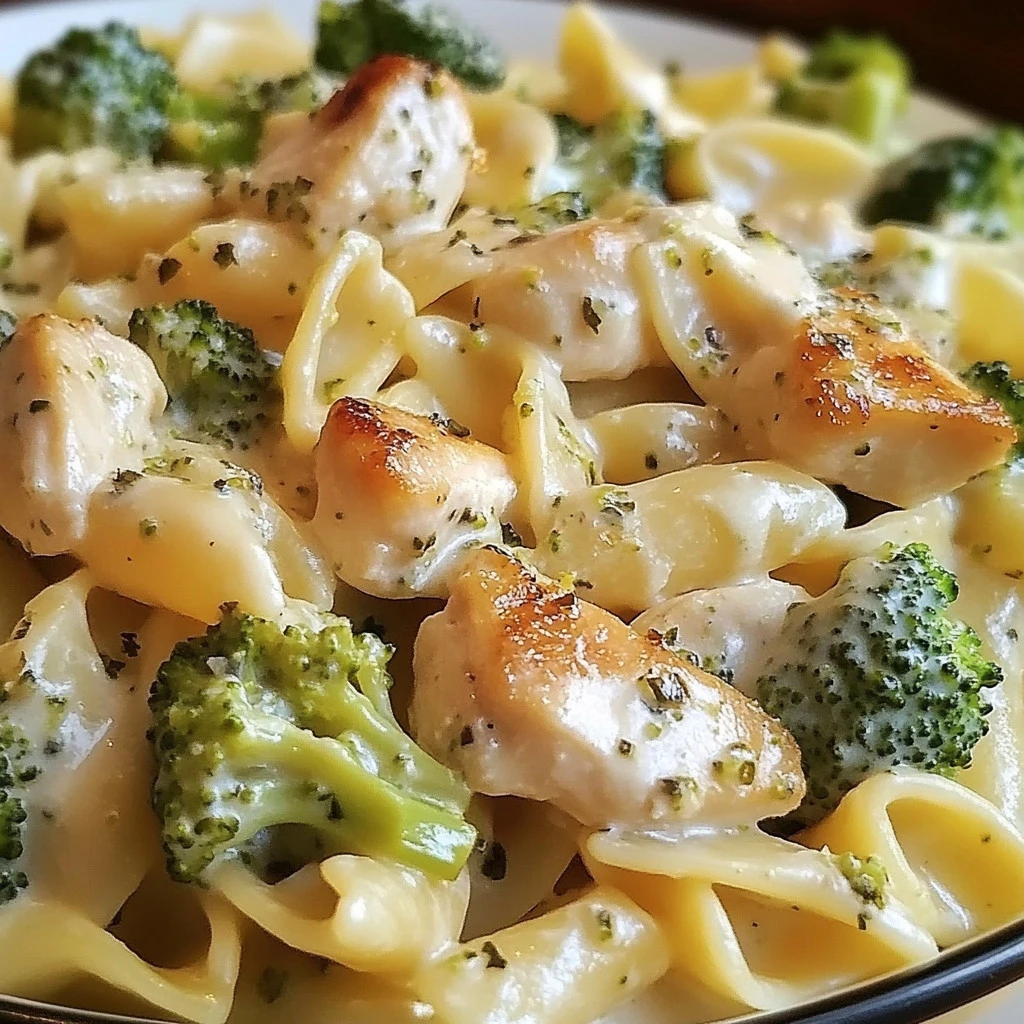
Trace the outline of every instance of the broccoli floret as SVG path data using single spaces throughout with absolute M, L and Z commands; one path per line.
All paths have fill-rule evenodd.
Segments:
M 862 205 L 860 213 L 865 222 L 872 225 L 885 220 L 896 220 L 936 227 L 949 234 L 979 236 L 992 239 L 1006 238 L 1024 231 L 1024 133 L 1013 127 L 999 127 L 980 137 L 961 136 L 938 139 L 925 143 L 909 154 L 890 163 L 881 170 L 871 192 Z
M 1019 462 L 1024 456 L 1024 380 L 1013 377 L 1009 365 L 1001 361 L 993 362 L 976 362 L 963 373 L 962 378 L 971 386 L 983 394 L 1000 402 L 1017 429 L 1018 441 L 1011 449 L 1006 460 L 1008 464 Z
M 184 438 L 201 441 L 216 441 L 231 447 L 247 447 L 256 432 L 268 422 L 277 400 L 276 365 L 258 346 L 251 330 L 219 316 L 215 306 L 200 300 L 182 300 L 171 306 L 158 305 L 134 311 L 129 322 L 129 338 L 152 358 L 170 398 L 168 410 Z
M 17 327 L 17 319 L 14 314 L 4 309 L 0 308 L 0 349 L 15 335 Z
M 396 723 L 389 704 L 387 663 L 393 651 L 371 633 L 354 634 L 349 620 L 326 614 L 316 628 L 277 625 L 224 606 L 222 619 L 202 636 L 180 643 L 160 668 L 149 699 L 155 722 L 150 733 L 159 767 L 153 796 L 172 877 L 182 881 L 201 881 L 206 868 L 222 858 L 239 857 L 247 864 L 320 859 L 345 851 L 390 858 L 450 880 L 458 874 L 474 844 L 475 832 L 462 817 L 470 795 L 461 781 L 418 748 Z
M 455 76 L 471 86 L 485 89 L 498 87 L 505 78 L 504 62 L 500 53 L 491 41 L 442 7 L 431 5 L 413 7 L 405 0 L 358 0 L 348 3 L 323 0 L 319 9 L 315 55 L 315 63 L 329 72 L 348 74 L 371 59 L 382 54 L 402 54 L 445 67 Z
M 167 107 L 176 82 L 170 65 L 164 56 L 143 46 L 135 29 L 113 21 L 99 30 L 71 29 L 54 46 L 31 56 L 17 76 L 12 140 L 14 153 L 20 157 L 48 147 L 69 152 L 94 145 L 108 146 L 129 159 L 153 155 L 160 148 L 167 126 Z
M 245 78 L 229 83 L 213 93 L 199 94 L 181 91 L 175 94 L 169 106 L 170 126 L 160 155 L 166 160 L 218 170 L 231 166 L 250 166 L 255 162 L 265 123 L 271 114 L 293 111 L 308 112 L 320 106 L 324 99 L 322 84 L 313 72 L 308 71 L 282 79 L 261 81 Z
M 876 554 L 849 562 L 835 586 L 819 598 L 794 605 L 787 613 L 775 652 L 770 652 L 755 689 L 760 705 L 787 725 L 800 747 L 809 788 L 804 802 L 791 818 L 793 824 L 810 825 L 828 813 L 848 790 L 870 775 L 901 764 L 944 774 L 969 766 L 974 745 L 987 733 L 986 715 L 992 710 L 981 691 L 1002 681 L 1001 669 L 983 656 L 979 638 L 972 629 L 945 612 L 958 593 L 957 578 L 937 562 L 926 544 L 917 543 L 898 549 L 888 544 Z
M 24 851 L 24 831 L 28 816 L 26 805 L 27 792 L 39 774 L 39 769 L 33 762 L 31 746 L 23 731 L 6 717 L 0 714 L 0 906 L 12 901 L 28 886 L 29 880 L 22 862 Z
M 887 137 L 898 115 L 904 110 L 909 96 L 910 68 L 902 52 L 881 36 L 858 36 L 836 29 L 813 48 L 809 59 L 797 75 L 782 84 L 776 100 L 776 110 L 780 113 L 817 123 L 833 125 L 870 144 L 878 144 Z
M 594 126 L 585 125 L 564 114 L 554 115 L 559 151 L 558 160 L 550 172 L 548 182 L 553 191 L 581 194 L 585 208 L 594 209 L 614 193 L 622 189 L 644 190 L 661 199 L 665 199 L 665 143 L 650 110 L 633 109 L 616 112 Z

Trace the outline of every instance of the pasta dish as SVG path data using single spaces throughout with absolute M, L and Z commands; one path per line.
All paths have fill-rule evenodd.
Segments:
M 0 830 L 0 993 L 156 1019 L 239 1024 L 696 1024 L 789 1005 L 917 963 L 1024 913 L 1024 134 L 1011 126 L 917 143 L 902 126 L 912 78 L 903 54 L 883 38 L 836 31 L 808 47 L 769 35 L 748 64 L 701 73 L 644 60 L 586 3 L 566 8 L 554 66 L 504 58 L 495 42 L 442 8 L 391 0 L 324 0 L 308 40 L 268 12 L 193 15 L 174 33 L 120 23 L 67 29 L 0 85 L 0 518 Z

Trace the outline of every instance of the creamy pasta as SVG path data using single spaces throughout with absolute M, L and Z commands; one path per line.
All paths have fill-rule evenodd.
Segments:
M 749 64 L 700 73 L 647 61 L 588 3 L 567 7 L 553 67 L 503 59 L 494 44 L 443 11 L 394 0 L 324 0 L 312 45 L 269 12 L 194 16 L 173 33 L 123 25 L 68 32 L 0 86 L 0 490 L 0 727 L 0 994 L 198 1023 L 693 1024 L 786 1006 L 914 964 L 1024 913 L 1024 354 L 1024 135 L 1011 128 L 913 146 L 901 133 L 911 74 L 901 53 L 882 39 L 835 33 L 808 48 L 769 36 Z

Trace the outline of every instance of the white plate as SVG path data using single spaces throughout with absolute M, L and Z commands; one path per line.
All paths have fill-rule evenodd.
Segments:
M 173 29 L 194 11 L 230 13 L 261 7 L 273 7 L 302 34 L 309 35 L 319 0 L 200 0 L 184 3 L 172 0 L 73 0 L 0 12 L 0 74 L 15 71 L 26 54 L 47 44 L 72 25 L 95 26 L 113 19 Z M 752 37 L 704 23 L 620 7 L 601 5 L 609 19 L 626 40 L 655 63 L 672 59 L 693 70 L 706 70 L 750 60 L 756 46 Z M 508 54 L 553 61 L 563 5 L 542 0 L 443 0 L 446 6 L 459 11 L 499 42 Z M 917 94 L 911 104 L 906 121 L 906 135 L 913 140 L 973 130 L 981 124 L 979 117 L 931 96 Z M 1024 1018 L 1024 981 L 1008 1000 L 1005 996 L 987 1001 L 983 1012 L 962 1011 L 934 1024 L 973 1024 L 1019 1024 Z

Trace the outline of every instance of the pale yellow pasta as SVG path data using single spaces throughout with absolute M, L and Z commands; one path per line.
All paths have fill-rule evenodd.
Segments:
M 273 886 L 262 882 L 242 865 L 232 861 L 216 869 L 210 883 L 242 914 L 293 948 L 360 971 L 385 974 L 411 972 L 425 962 L 443 954 L 456 944 L 465 914 L 469 891 L 469 879 L 464 875 L 453 882 L 431 880 L 417 871 L 363 857 L 339 855 L 305 867 Z
M 548 536 L 539 538 L 535 559 L 545 572 L 556 577 L 567 571 L 589 583 L 587 598 L 618 613 L 635 614 L 657 602 L 688 590 L 719 586 L 756 577 L 792 561 L 815 542 L 840 531 L 846 513 L 842 504 L 826 487 L 813 479 L 776 463 L 741 463 L 698 466 L 624 487 L 600 486 L 570 492 L 550 514 Z
M 794 563 L 778 569 L 777 576 L 804 587 L 814 595 L 822 593 L 834 584 L 843 566 L 851 559 L 871 554 L 887 543 L 899 545 L 920 541 L 928 544 L 943 564 L 948 564 L 953 556 L 952 537 L 954 520 L 952 502 L 945 498 L 939 498 L 912 509 L 887 512 L 860 526 L 833 533 L 807 548 Z
M 589 869 L 601 883 L 626 892 L 656 918 L 674 952 L 673 967 L 706 985 L 725 997 L 755 1009 L 778 1009 L 885 971 L 928 959 L 938 951 L 932 936 L 915 921 L 910 909 L 891 897 L 880 908 L 859 897 L 831 856 L 751 830 L 745 833 L 690 837 L 679 843 L 599 832 L 588 839 L 583 852 Z
M 692 183 L 687 194 L 702 194 L 738 214 L 789 201 L 812 203 L 835 199 L 848 202 L 856 200 L 867 187 L 877 164 L 870 153 L 845 137 L 826 129 L 771 119 L 737 119 L 714 127 L 698 140 L 689 154 L 692 164 Z
M 54 312 L 68 320 L 94 319 L 112 333 L 124 337 L 128 336 L 128 324 L 133 310 L 156 298 L 155 288 L 150 281 L 129 280 L 125 278 L 113 278 L 91 284 L 72 281 L 61 290 L 54 302 Z
M 469 210 L 444 230 L 408 240 L 387 255 L 385 265 L 409 290 L 419 311 L 476 277 L 493 269 L 495 258 L 490 254 L 521 233 L 521 228 L 512 216 L 498 216 L 484 210 Z
M 346 232 L 313 279 L 303 313 L 286 352 L 281 372 L 284 397 L 284 424 L 290 441 L 300 452 L 313 449 L 334 399 L 344 395 L 371 395 L 397 366 L 400 356 L 396 335 L 414 312 L 412 298 L 402 284 L 383 268 L 381 243 L 359 232 Z
M 200 225 L 172 245 L 158 258 L 150 258 L 139 272 L 159 302 L 172 303 L 184 298 L 199 298 L 213 304 L 222 316 L 252 328 L 265 347 L 284 351 L 303 309 L 306 287 L 318 264 L 310 249 L 281 226 L 238 218 Z
M 259 479 L 197 445 L 180 444 L 156 457 L 144 474 L 119 484 L 113 481 L 95 490 L 88 508 L 88 528 L 76 552 L 107 587 L 132 598 L 206 622 L 218 621 L 222 603 L 236 600 L 245 611 L 273 619 L 283 613 L 288 596 L 329 608 L 333 591 L 327 566 L 307 541 L 302 530 L 264 493 Z
M 1015 466 L 990 471 L 970 481 L 957 491 L 953 499 L 956 512 L 955 536 L 957 543 L 985 565 L 1014 579 L 1024 578 L 1024 475 Z
M 1001 684 L 985 690 L 985 699 L 993 708 L 987 718 L 988 732 L 975 747 L 971 766 L 958 775 L 958 781 L 986 798 L 1020 829 L 1024 829 L 1024 667 L 1024 650 L 1020 641 L 1024 628 L 1024 606 L 1020 584 L 976 563 L 974 559 L 961 557 L 957 563 L 959 594 L 955 606 L 956 614 L 975 629 L 982 641 L 985 654 L 996 661 L 1004 672 Z
M 583 423 L 599 454 L 605 480 L 612 483 L 632 483 L 699 464 L 738 461 L 742 458 L 742 450 L 736 443 L 732 426 L 720 412 L 712 407 L 665 403 L 642 403 L 608 410 L 589 417 Z
M 601 478 L 597 453 L 573 413 L 565 387 L 553 362 L 540 353 L 526 352 L 523 372 L 512 398 L 512 407 L 506 411 L 506 431 L 516 479 L 520 483 L 517 504 L 518 518 L 528 521 L 538 544 L 544 543 L 561 504 L 567 496 L 584 490 Z
M 876 855 L 886 866 L 893 895 L 943 948 L 1024 912 L 1024 840 L 1013 824 L 986 800 L 957 783 L 936 775 L 898 768 L 867 779 L 848 794 L 828 818 L 801 836 L 801 841 L 815 846 L 827 845 L 836 850 L 850 850 L 861 856 Z
M 56 200 L 60 219 L 65 226 L 74 249 L 76 277 L 91 280 L 134 272 L 145 253 L 163 251 L 199 222 L 213 217 L 217 209 L 217 200 L 201 169 L 163 168 L 156 170 L 146 168 L 112 174 L 107 171 L 80 176 L 74 181 L 57 189 Z
M 655 115 L 664 133 L 670 138 L 689 138 L 702 130 L 701 121 L 681 108 L 671 96 L 666 75 L 647 65 L 620 40 L 592 7 L 584 3 L 574 3 L 564 17 L 559 46 L 559 66 L 566 83 L 566 92 L 559 102 L 566 112 L 586 124 L 593 124 L 624 107 L 645 108 Z
M 176 951 L 180 965 L 172 968 L 153 966 L 108 932 L 68 906 L 55 903 L 19 906 L 2 922 L 9 939 L 16 935 L 18 956 L 6 957 L 0 971 L 0 985 L 6 993 L 33 998 L 76 1000 L 76 984 L 85 989 L 79 1000 L 95 1006 L 97 982 L 101 987 L 100 1006 L 115 1012 L 170 1013 L 201 1024 L 222 1024 L 230 1010 L 239 961 L 241 938 L 236 914 L 226 902 L 211 894 L 188 891 L 178 895 L 177 913 L 182 911 L 181 896 L 196 903 L 208 923 L 209 937 L 204 944 Z M 170 905 L 155 908 L 163 918 Z
M 963 362 L 1000 360 L 1008 363 L 1015 377 L 1024 374 L 1024 343 L 1019 326 L 1024 315 L 1024 281 L 1011 271 L 982 259 L 962 258 L 957 284 L 956 299 L 960 316 L 957 337 L 957 352 Z
M 415 366 L 414 379 L 428 388 L 444 414 L 470 429 L 473 437 L 493 447 L 505 448 L 503 421 L 518 384 L 523 365 L 523 344 L 514 334 L 502 329 L 474 329 L 461 323 L 438 316 L 422 316 L 408 320 L 399 342 L 402 350 Z
M 492 207 L 502 210 L 539 200 L 551 190 L 544 187 L 548 171 L 557 156 L 557 142 L 551 120 L 534 106 L 501 91 L 467 95 L 467 104 L 472 120 L 476 144 L 483 149 L 483 156 L 471 167 L 462 200 L 472 206 Z
M 572 819 L 548 805 L 514 797 L 490 798 L 477 794 L 467 815 L 479 832 L 478 845 L 467 866 L 471 882 L 470 899 L 462 932 L 463 939 L 472 940 L 512 925 L 538 906 L 555 899 L 555 889 L 578 851 L 579 827 Z M 543 842 L 538 849 L 537 835 L 543 835 Z
M 711 124 L 733 117 L 754 116 L 766 113 L 773 96 L 773 89 L 763 80 L 760 68 L 752 63 L 710 72 L 680 75 L 673 81 L 673 93 L 680 105 Z
M 262 78 L 272 79 L 299 72 L 309 66 L 310 54 L 308 43 L 298 37 L 277 14 L 268 10 L 232 16 L 196 15 L 187 23 L 175 48 L 175 70 L 179 81 L 189 88 L 199 91 L 209 91 L 221 83 L 246 75 L 258 75 Z
M 625 896 L 611 888 L 599 887 L 555 910 L 466 945 L 417 974 L 412 981 L 412 989 L 450 1024 L 511 1024 L 528 1020 L 537 1024 L 587 1024 L 627 996 L 661 977 L 668 964 L 668 946 L 651 918 Z M 503 962 L 502 970 L 491 969 L 496 962 Z

